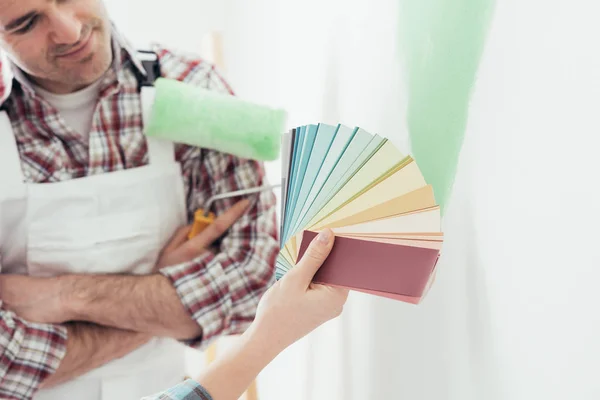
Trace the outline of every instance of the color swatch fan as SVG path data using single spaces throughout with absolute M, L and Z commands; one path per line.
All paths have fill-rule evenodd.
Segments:
M 280 229 L 281 249 L 277 259 L 276 273 L 278 280 L 297 263 L 316 234 L 325 228 L 332 229 L 336 237 L 333 249 L 315 276 L 313 281 L 416 304 L 424 297 L 433 279 L 443 240 L 440 209 L 436 203 L 432 187 L 426 183 L 414 159 L 401 153 L 389 140 L 359 128 L 351 128 L 341 125 L 318 124 L 299 127 L 283 135 L 282 148 L 282 170 L 281 223 Z

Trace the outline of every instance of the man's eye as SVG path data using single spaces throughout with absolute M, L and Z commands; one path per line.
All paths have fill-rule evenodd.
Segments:
M 30 31 L 35 25 L 37 21 L 37 16 L 33 16 L 35 17 L 30 18 L 27 24 L 15 31 L 16 34 L 24 34 Z

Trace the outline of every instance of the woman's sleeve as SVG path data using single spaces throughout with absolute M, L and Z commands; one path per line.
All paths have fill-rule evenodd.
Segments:
M 209 393 L 196 381 L 191 379 L 189 379 L 165 391 L 149 397 L 145 397 L 141 400 L 213 400 Z

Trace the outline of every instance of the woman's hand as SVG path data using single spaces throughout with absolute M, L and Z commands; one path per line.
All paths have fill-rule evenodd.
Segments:
M 205 368 L 194 384 L 190 380 L 175 387 L 159 398 L 181 399 L 193 389 L 195 393 L 207 391 L 214 400 L 238 400 L 250 383 L 281 351 L 325 322 L 339 316 L 347 299 L 348 290 L 320 285 L 312 283 L 313 276 L 326 259 L 330 252 L 334 243 L 334 234 L 328 229 L 314 239 L 298 264 L 279 281 L 269 288 L 260 301 L 255 319 L 250 327 L 235 344 Z
M 313 241 L 297 265 L 267 291 L 260 301 L 255 320 L 251 329 L 251 334 L 258 340 L 265 340 L 279 352 L 324 323 L 340 315 L 348 295 L 348 290 L 311 283 L 315 274 L 329 254 L 334 244 L 334 234 L 329 230 L 324 230 Z

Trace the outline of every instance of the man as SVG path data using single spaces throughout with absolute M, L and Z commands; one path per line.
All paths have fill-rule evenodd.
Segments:
M 136 399 L 177 383 L 184 379 L 184 345 L 203 347 L 217 336 L 242 333 L 254 318 L 258 300 L 274 279 L 273 266 L 278 249 L 273 193 L 263 193 L 242 201 L 235 199 L 217 201 L 213 210 L 221 217 L 214 227 L 191 241 L 186 241 L 186 230 L 195 210 L 214 194 L 264 184 L 263 165 L 205 149 L 152 141 L 144 137 L 140 85 L 150 77 L 126 42 L 111 23 L 102 0 L 0 0 L 0 44 L 3 49 L 0 126 L 0 337 L 0 399 Z M 163 48 L 156 48 L 161 75 L 213 90 L 232 93 L 225 81 L 204 61 L 182 56 Z M 212 242 L 226 230 L 218 249 L 211 249 Z

